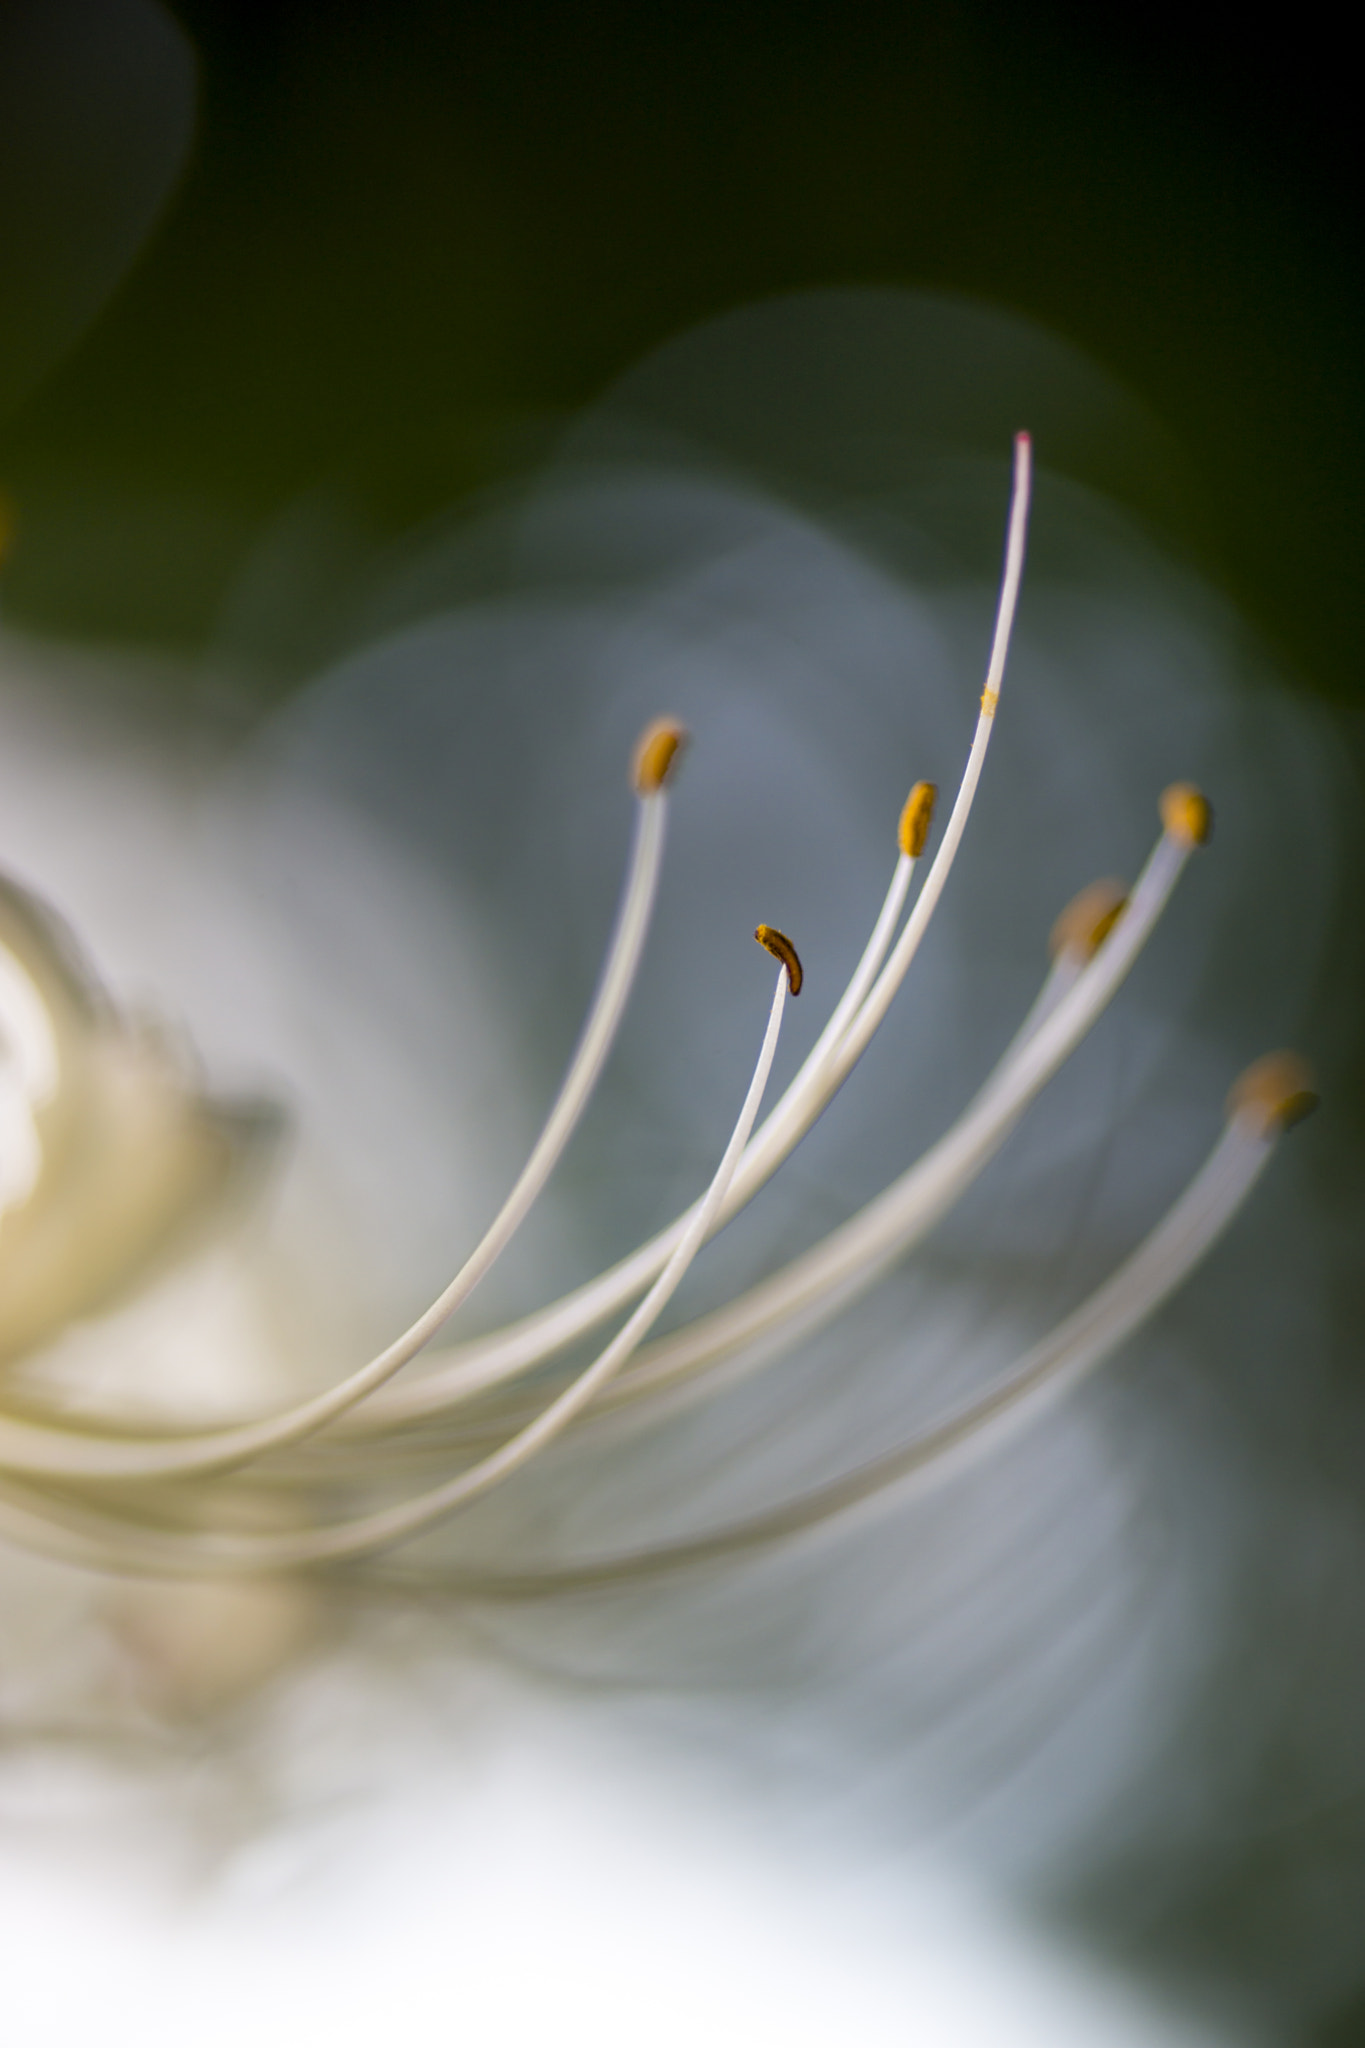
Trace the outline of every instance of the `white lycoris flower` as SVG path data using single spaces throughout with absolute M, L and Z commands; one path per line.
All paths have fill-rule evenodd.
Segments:
M 911 502 L 778 491 L 759 460 L 727 473 L 693 420 L 653 422 L 635 390 L 633 439 L 608 416 L 525 501 L 419 553 L 376 600 L 364 644 L 233 760 L 52 713 L 40 690 L 12 691 L 6 816 L 12 868 L 96 944 L 102 999 L 41 910 L 14 894 L 4 924 L 6 1234 L 49 1233 L 53 1275 L 29 1307 L 17 1282 L 0 1437 L 0 1527 L 46 1562 L 15 1565 L 13 1611 L 34 1649 L 5 1672 L 12 1721 L 82 1695 L 108 1726 L 122 1687 L 167 1712 L 238 1698 L 349 1604 L 396 1592 L 592 1676 L 756 1696 L 764 1744 L 839 1782 L 841 1745 L 887 1815 L 987 1806 L 991 1848 L 1032 1868 L 1067 1850 L 1150 1761 L 1181 1709 L 1218 1607 L 1217 1550 L 1154 1592 L 1141 1515 L 1143 1418 L 1083 1397 L 1007 1443 L 1160 1306 L 1231 1220 L 1307 1091 L 1296 1068 L 1261 1070 L 1219 1134 L 1218 1105 L 1246 1056 L 1284 1033 L 1316 947 L 1313 843 L 1281 853 L 1266 814 L 1307 820 L 1317 742 L 1268 695 L 1235 694 L 1236 628 L 1097 497 L 1043 471 L 1019 627 L 1005 663 L 1022 568 L 1028 453 L 1022 446 L 995 629 L 978 518 L 985 497 L 998 553 L 1002 467 L 935 457 Z M 749 934 L 763 916 L 795 935 L 807 980 L 796 1012 L 780 965 L 765 1030 Z M 651 727 L 635 768 L 636 823 L 615 929 L 603 931 L 626 830 L 619 764 L 660 708 L 695 736 L 679 772 L 672 723 Z M 203 1066 L 128 1020 L 143 992 L 185 1027 Z M 1083 896 L 1047 963 L 1047 930 L 1077 888 L 1109 870 L 1127 881 Z M 433 1305 L 395 1343 L 382 1321 L 426 1283 Z M 672 386 L 709 393 L 705 340 Z M 1166 1325 L 1153 1356 L 1179 1374 L 1180 1325 Z M 557 1097 L 575 1000 L 589 1015 Z M 287 1108 L 294 1135 L 274 1137 L 259 1098 Z M 1210 1295 L 1235 1330 L 1246 1292 Z M 1192 1418 L 1190 1466 L 1213 1452 Z
M 9 1533 L 80 1565 L 194 1577 L 275 1573 L 360 1561 L 434 1528 L 513 1477 L 594 1407 L 652 1397 L 761 1349 L 765 1359 L 857 1298 L 950 1212 L 1121 986 L 1194 852 L 1209 837 L 1209 804 L 1191 784 L 1173 784 L 1162 797 L 1158 842 L 1132 887 L 1088 892 L 1057 927 L 1054 962 L 1032 1007 L 966 1111 L 882 1195 L 779 1271 L 651 1349 L 641 1350 L 704 1243 L 764 1185 L 838 1092 L 881 1024 L 926 934 L 967 825 L 999 707 L 1024 561 L 1031 455 L 1020 437 L 999 610 L 972 742 L 944 830 L 916 895 L 910 892 L 931 831 L 935 786 L 917 782 L 903 810 L 890 886 L 858 962 L 797 1073 L 757 1128 L 787 997 L 801 993 L 802 969 L 791 940 L 764 923 L 755 935 L 780 963 L 767 1026 L 737 1120 L 706 1188 L 672 1225 L 561 1302 L 443 1357 L 418 1382 L 392 1384 L 463 1305 L 529 1214 L 581 1118 L 611 1049 L 644 950 L 662 855 L 665 808 L 684 729 L 667 719 L 648 728 L 636 754 L 637 826 L 618 918 L 578 1049 L 528 1160 L 487 1230 L 430 1308 L 369 1362 L 320 1395 L 248 1422 L 188 1431 L 170 1414 L 153 1435 L 134 1435 L 121 1415 L 82 1421 L 39 1406 L 0 1422 Z M 7 1193 L 10 1232 L 34 1219 L 33 1239 L 122 1227 L 109 1262 L 134 1257 L 168 1201 L 192 1202 L 197 1167 L 181 1157 L 187 1109 L 141 1072 L 132 1036 L 80 1012 L 48 934 L 15 918 L 7 950 L 15 1167 Z M 809 1495 L 732 1526 L 656 1550 L 545 1568 L 546 1587 L 659 1569 L 743 1548 L 809 1527 L 971 1444 L 1040 1394 L 1076 1380 L 1123 1340 L 1188 1274 L 1252 1189 L 1277 1137 L 1313 1099 L 1300 1067 L 1286 1056 L 1257 1066 L 1233 1095 L 1228 1128 L 1201 1173 L 1142 1247 L 1004 1376 L 939 1424 Z M 390 1440 L 402 1445 L 419 1425 L 431 1431 L 418 1456 L 455 1467 L 454 1473 L 367 1497 Z M 71 1315 L 80 1311 L 86 1271 L 104 1258 L 98 1238 L 71 1251 Z M 46 1333 L 59 1276 L 15 1332 L 21 1350 Z M 625 1319 L 585 1366 L 573 1349 L 624 1313 Z M 62 1118 L 77 1126 L 72 1167 L 61 1144 Z M 326 1507 L 362 1488 L 340 1515 Z M 20 1249 L 20 1276 L 37 1261 Z

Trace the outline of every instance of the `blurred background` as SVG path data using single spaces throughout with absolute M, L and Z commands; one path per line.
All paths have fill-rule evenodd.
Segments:
M 1357 776 L 1365 734 L 1357 609 L 1365 536 L 1365 297 L 1358 105 L 1346 53 L 1312 17 L 1253 29 L 1244 12 L 941 0 L 890 6 L 567 7 L 426 0 L 189 0 L 164 12 L 138 0 L 5 0 L 0 15 L 0 474 L 11 537 L 2 593 L 7 625 L 23 633 L 137 656 L 178 717 L 249 735 L 365 633 L 367 593 L 439 522 L 488 513 L 556 454 L 570 425 L 649 352 L 742 303 L 809 288 L 917 286 L 1029 319 L 1085 355 L 1162 423 L 1170 461 L 1108 464 L 1102 486 L 1154 545 L 1236 607 L 1291 690 L 1321 708 L 1340 765 Z M 1290 1660 L 1301 1680 L 1259 1730 L 1232 1809 L 1135 1853 L 1093 1858 L 1064 1912 L 1099 1949 L 1163 1980 L 1229 1992 L 1281 2037 L 1340 2048 L 1365 2038 L 1365 1733 L 1356 1780 L 1344 1769 L 1364 1707 L 1358 1533 L 1365 1497 L 1360 1285 L 1344 1251 L 1330 1269 L 1331 1339 L 1310 1418 L 1275 1454 L 1341 1537 L 1294 1584 L 1310 1625 L 1276 1638 L 1278 1606 L 1242 1618 L 1204 1701 L 1198 1743 L 1235 1712 L 1250 1673 Z M 1317 1199 L 1355 1233 L 1365 1126 L 1358 837 L 1339 840 L 1323 981 L 1309 993 L 1331 1069 L 1330 1113 L 1312 1133 Z
M 984 297 L 1063 333 L 1142 394 L 1186 447 L 1198 484 L 1190 525 L 1204 558 L 1312 687 L 1346 698 L 1359 689 L 1353 571 L 1360 557 L 1359 137 L 1347 75 L 1326 32 L 1253 36 L 1230 12 L 965 4 L 859 8 L 616 10 L 423 5 L 198 4 L 175 10 L 198 51 L 198 131 L 172 200 L 113 306 L 102 302 L 168 189 L 156 183 L 189 144 L 177 57 L 133 10 L 12 3 L 7 108 L 5 466 L 26 515 L 7 600 L 17 616 L 73 630 L 202 645 L 261 526 L 311 492 L 343 499 L 362 539 L 384 537 L 531 460 L 564 418 L 655 343 L 734 303 L 799 286 L 901 281 Z M 58 48 L 73 69 L 41 99 L 28 78 Z M 97 161 L 103 206 L 125 220 L 78 218 Z M 121 98 L 103 133 L 89 112 L 117 84 Z

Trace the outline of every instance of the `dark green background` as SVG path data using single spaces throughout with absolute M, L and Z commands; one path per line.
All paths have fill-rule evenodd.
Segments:
M 0 470 L 26 510 L 9 586 L 12 615 L 50 627 L 195 643 L 264 519 L 305 492 L 338 494 L 378 539 L 533 455 L 548 429 L 652 344 L 699 317 L 767 291 L 832 282 L 905 281 L 973 293 L 1036 316 L 1133 383 L 1187 445 L 1203 496 L 1198 526 L 1203 557 L 1309 683 L 1336 696 L 1359 696 L 1357 568 L 1365 541 L 1358 105 L 1345 55 L 1308 16 L 1271 35 L 1234 16 L 964 4 L 682 8 L 459 4 L 457 0 L 251 5 L 189 0 L 179 11 L 203 52 L 202 132 L 190 172 L 155 243 L 103 319 L 0 439 Z M 71 522 L 74 499 L 109 515 Z

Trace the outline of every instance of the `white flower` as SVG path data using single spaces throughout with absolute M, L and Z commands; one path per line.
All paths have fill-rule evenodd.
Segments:
M 261 1696 L 309 1798 L 380 1746 L 405 1784 L 416 1708 L 371 1652 L 418 1656 L 366 1583 L 437 1602 L 426 1644 L 489 1629 L 553 1662 L 690 1686 L 750 1685 L 760 1705 L 758 1747 L 827 1769 L 822 1713 L 881 1800 L 921 1818 L 1025 1755 L 1020 1719 L 1066 1730 L 1061 1763 L 1022 1770 L 1025 1824 L 993 1821 L 989 1847 L 1033 1871 L 1065 1854 L 1145 1767 L 1188 1694 L 1218 1590 L 1185 1570 L 1152 1602 L 1112 1408 L 1076 1400 L 1008 1450 L 998 1437 L 1101 1360 L 1184 1275 L 1244 1198 L 1304 1087 L 1284 1068 L 1241 1095 L 1204 1171 L 1191 1158 L 1239 1061 L 1187 996 L 1232 905 L 1265 895 L 1239 751 L 1198 610 L 1043 577 L 1006 679 L 1007 601 L 979 713 L 966 655 L 988 612 L 970 578 L 924 599 L 863 543 L 746 485 L 656 462 L 551 478 L 513 523 L 518 572 L 496 597 L 431 604 L 419 561 L 391 622 L 234 762 L 130 718 L 60 717 L 61 691 L 8 691 L 5 824 L 21 883 L 4 930 L 7 1128 L 15 1133 L 0 1259 L 45 1217 L 64 1249 L 41 1315 L 15 1322 L 0 1424 L 0 1510 L 11 1538 L 47 1553 L 3 1572 L 10 1652 L 0 1680 L 11 1729 L 72 1725 L 97 1738 Z M 520 1129 L 567 1037 L 564 1001 L 585 979 L 583 932 L 623 821 L 600 759 L 660 703 L 684 715 L 697 745 L 674 777 L 670 726 L 645 746 L 623 904 L 579 1051 L 540 1139 Z M 453 1240 L 473 1244 L 512 1187 L 490 1242 L 424 1318 L 365 1365 L 361 1340 Z M 779 970 L 755 1078 L 737 1067 L 760 1022 L 749 931 L 765 912 L 796 934 L 809 976 L 795 1013 Z M 1198 792 L 1172 788 L 1145 868 L 1132 842 L 1168 774 L 1185 768 L 1234 793 L 1210 854 Z M 462 1335 L 432 1329 L 503 1240 L 508 1254 L 483 1284 L 510 1323 Z M 262 1683 L 349 1612 L 362 1648 L 280 1690 Z M 1057 1194 L 1120 1130 L 1134 1137 L 1080 1228 Z M 1138 879 L 1083 896 L 1040 966 L 1050 917 L 1097 855 Z M 913 1514 L 860 1515 L 926 1474 L 959 1475 Z M 962 765 L 968 777 L 927 840 L 929 798 L 912 778 Z M 1189 861 L 1199 875 L 1162 928 L 1153 969 L 1127 973 Z M 92 937 L 99 974 L 82 969 L 36 894 Z M 1025 1114 L 1113 997 L 1114 1026 Z M 694 1256 L 680 1323 L 647 1328 Z M 132 1020 L 144 1009 L 174 1017 L 200 1051 Z M 594 547 L 631 564 L 620 580 L 578 570 Z M 47 1142 L 77 1099 L 85 1151 Z M 670 804 L 682 874 L 658 875 Z M 281 1143 L 257 1097 L 284 1103 L 295 1135 Z M 774 1040 L 785 1011 L 804 1034 L 796 1061 Z M 896 1263 L 939 1224 L 909 1280 Z M 996 1153 L 994 1200 L 969 1191 Z M 995 755 L 961 839 L 988 742 Z M 777 1540 L 828 1524 L 820 1546 Z
M 719 1308 L 650 1343 L 651 1330 L 707 1239 L 759 1191 L 833 1099 L 873 1039 L 924 939 L 967 826 L 997 715 L 1024 561 L 1031 451 L 1021 436 L 999 614 L 966 768 L 917 896 L 910 895 L 935 808 L 933 786 L 918 782 L 905 805 L 889 890 L 848 984 L 782 1097 L 757 1124 L 788 993 L 799 993 L 802 973 L 792 943 L 762 924 L 756 934 L 780 962 L 767 1028 L 736 1123 L 707 1186 L 673 1224 L 558 1301 L 441 1357 L 421 1379 L 399 1380 L 508 1247 L 557 1165 L 605 1065 L 641 961 L 658 881 L 669 787 L 683 732 L 668 720 L 649 728 L 636 755 L 637 828 L 615 931 L 576 1053 L 526 1164 L 483 1235 L 430 1307 L 368 1362 L 318 1394 L 244 1421 L 197 1428 L 172 1408 L 141 1430 L 116 1411 L 71 1415 L 27 1377 L 23 1410 L 0 1419 L 0 1525 L 11 1539 L 86 1568 L 190 1578 L 285 1573 L 365 1561 L 442 1524 L 509 1480 L 591 1415 L 672 1392 L 734 1362 L 767 1364 L 859 1296 L 951 1210 L 1118 991 L 1210 824 L 1207 801 L 1189 784 L 1166 790 L 1158 841 L 1131 890 L 1087 891 L 1056 928 L 1053 966 L 1026 1017 L 961 1116 L 888 1188 L 807 1251 Z M 7 1211 L 0 1247 L 10 1257 L 6 1325 L 19 1352 L 86 1309 L 147 1256 L 223 1172 L 227 1128 L 154 1042 L 105 1015 L 62 961 L 51 930 L 14 895 L 3 953 L 9 1048 Z M 495 1569 L 440 1563 L 441 1580 L 486 1593 L 550 1590 L 687 1566 L 791 1535 L 959 1455 L 1093 1368 L 1169 1295 L 1221 1233 L 1259 1176 L 1276 1138 L 1313 1100 L 1300 1066 L 1283 1056 L 1255 1067 L 1233 1095 L 1227 1132 L 1162 1224 L 1051 1332 L 945 1416 L 805 1494 L 714 1529 L 623 1553 Z

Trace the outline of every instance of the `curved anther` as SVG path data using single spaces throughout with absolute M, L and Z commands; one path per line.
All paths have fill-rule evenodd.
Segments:
M 804 977 L 800 959 L 791 940 L 779 930 L 766 924 L 759 924 L 754 933 L 756 941 L 778 960 L 786 970 L 789 992 L 794 997 L 800 993 Z
M 1213 822 L 1212 808 L 1208 800 L 1195 784 L 1179 782 L 1169 786 L 1163 793 L 1160 802 L 1160 814 L 1164 828 L 1171 837 L 1189 848 L 1204 847 L 1211 837 Z
M 932 822 L 937 796 L 937 785 L 927 781 L 919 781 L 913 786 L 900 815 L 898 830 L 898 846 L 903 855 L 911 859 L 918 859 L 924 848 Z
M 1112 878 L 1103 878 L 1088 885 L 1077 894 L 1056 919 L 1050 934 L 1048 950 L 1053 960 L 1065 955 L 1085 961 L 1093 957 L 1126 908 L 1128 897 L 1125 885 Z
M 673 718 L 661 717 L 646 727 L 637 744 L 632 764 L 632 782 L 637 794 L 645 798 L 657 794 L 674 773 L 681 754 L 689 738 L 686 728 Z
M 1229 1120 L 1266 1135 L 1286 1131 L 1312 1113 L 1319 1101 L 1310 1067 L 1293 1052 L 1281 1051 L 1264 1056 L 1245 1070 L 1229 1094 L 1227 1109 Z

